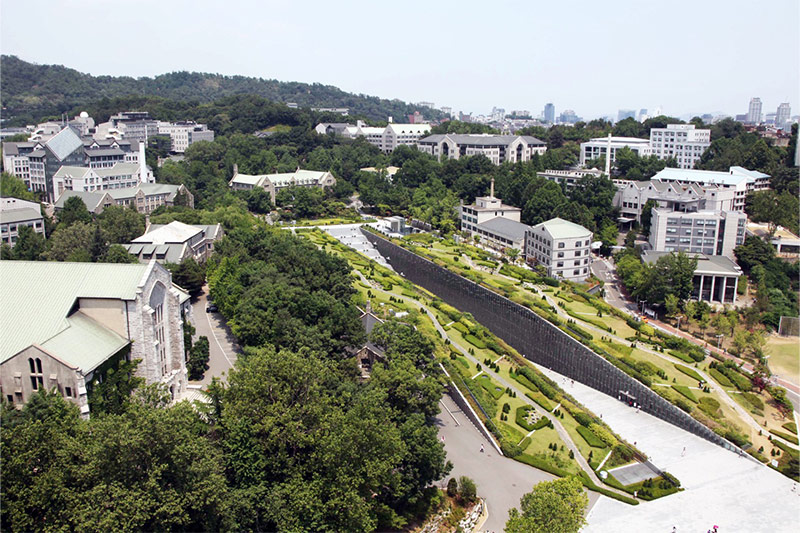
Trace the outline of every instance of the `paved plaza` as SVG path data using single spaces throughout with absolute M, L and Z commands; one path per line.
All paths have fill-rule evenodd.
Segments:
M 800 488 L 795 493 L 790 479 L 746 457 L 742 457 L 643 412 L 639 412 L 611 397 L 576 382 L 572 385 L 557 373 L 538 367 L 574 397 L 604 419 L 617 433 L 647 454 L 656 466 L 673 474 L 681 481 L 684 491 L 650 502 L 644 502 L 634 507 L 602 496 L 589 513 L 587 533 L 658 532 L 670 533 L 675 526 L 678 533 L 691 532 L 703 533 L 718 524 L 720 533 L 794 532 L 800 530 Z
M 655 474 L 651 468 L 641 463 L 635 463 L 635 464 L 624 466 L 607 471 L 611 474 L 623 485 L 629 485 L 635 483 L 654 477 Z
M 440 404 L 440 412 L 436 420 L 440 436 L 445 437 L 445 446 L 448 460 L 453 461 L 454 467 L 448 477 L 468 476 L 476 482 L 478 495 L 486 499 L 489 516 L 481 531 L 498 532 L 503 531 L 510 509 L 519 506 L 520 497 L 531 490 L 538 482 L 556 479 L 552 475 L 498 454 L 492 446 L 465 416 L 448 395 L 444 395 Z M 589 508 L 601 497 L 597 494 L 589 491 Z M 446 479 L 439 485 L 444 489 Z M 485 451 L 481 453 L 481 444 Z
M 346 245 L 374 260 L 383 266 L 392 269 L 383 257 L 364 236 L 359 228 L 363 224 L 346 224 L 348 225 L 325 226 L 319 227 Z

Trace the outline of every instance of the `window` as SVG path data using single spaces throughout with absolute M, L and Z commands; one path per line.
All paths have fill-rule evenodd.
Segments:
M 558 248 L 560 249 L 565 247 L 565 243 L 563 242 L 559 242 L 558 244 Z
M 65 387 L 65 396 L 71 398 L 72 396 L 72 391 L 71 387 Z

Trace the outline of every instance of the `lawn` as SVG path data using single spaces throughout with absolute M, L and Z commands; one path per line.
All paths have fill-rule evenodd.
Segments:
M 781 337 L 774 335 L 769 337 L 764 351 L 769 355 L 768 364 L 772 372 L 784 378 L 800 384 L 800 340 L 796 337 Z

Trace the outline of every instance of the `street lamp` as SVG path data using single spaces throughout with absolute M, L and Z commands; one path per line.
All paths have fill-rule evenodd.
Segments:
M 723 350 L 724 354 L 725 352 L 725 351 L 722 347 L 722 340 L 724 337 L 724 335 L 723 334 L 719 334 L 716 336 L 718 341 L 717 346 L 718 348 Z

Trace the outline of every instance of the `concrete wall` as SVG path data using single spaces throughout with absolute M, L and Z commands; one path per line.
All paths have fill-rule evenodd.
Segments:
M 627 375 L 597 354 L 530 310 L 410 252 L 374 234 L 362 230 L 366 237 L 402 276 L 432 292 L 450 305 L 472 314 L 475 319 L 530 360 L 618 399 L 623 392 L 635 397 L 643 410 L 674 425 L 726 448 L 737 451 L 736 447 L 687 414 L 659 396 L 645 385 Z
M 114 299 L 92 298 L 79 298 L 79 305 L 81 312 L 123 337 L 128 338 L 128 333 L 125 314 L 124 303 L 122 300 Z

